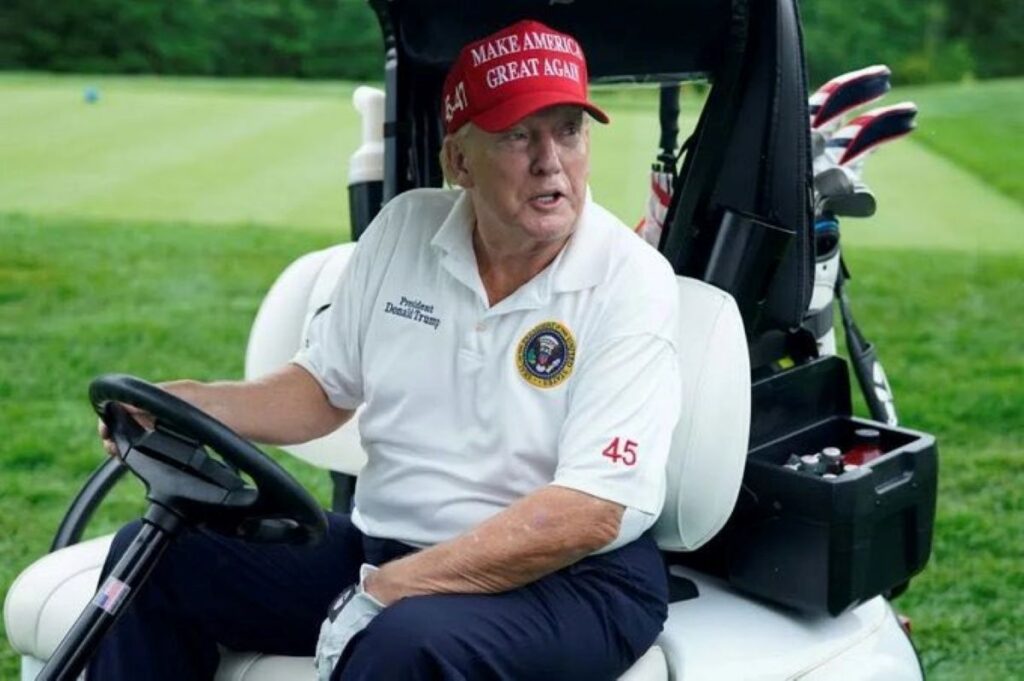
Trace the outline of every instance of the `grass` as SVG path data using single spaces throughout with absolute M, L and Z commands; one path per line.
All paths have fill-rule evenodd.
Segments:
M 1024 137 L 1024 78 L 998 80 L 912 88 L 900 88 L 888 96 L 893 101 L 908 99 L 917 103 L 920 111 L 918 129 L 914 134 L 916 140 L 968 170 L 1015 201 L 1024 204 L 1024 157 L 1017 146 Z
M 204 378 L 240 376 L 247 331 L 262 296 L 281 269 L 298 255 L 346 237 L 345 160 L 355 145 L 349 85 L 190 79 L 49 77 L 0 75 L 0 169 L 0 452 L 0 588 L 4 593 L 18 571 L 45 550 L 72 494 L 101 457 L 85 392 L 89 379 L 105 371 L 125 371 L 156 380 L 185 376 Z M 1024 342 L 1020 320 L 1024 317 L 1024 208 L 1012 192 L 993 190 L 983 172 L 966 167 L 965 155 L 981 149 L 991 163 L 1004 163 L 1013 146 L 975 142 L 992 130 L 1012 130 L 1014 113 L 931 145 L 927 112 L 954 109 L 956 87 L 897 92 L 921 104 L 921 145 L 906 141 L 887 147 L 870 161 L 867 179 L 879 195 L 879 216 L 869 221 L 843 223 L 847 257 L 855 277 L 850 291 L 858 319 L 885 362 L 904 424 L 937 434 L 941 453 L 940 497 L 932 561 L 897 605 L 914 618 L 916 638 L 931 679 L 1006 679 L 1024 669 L 1024 580 L 1020 567 L 1024 552 L 1024 480 L 1019 463 L 1024 452 Z M 599 92 L 613 117 L 613 126 L 594 128 L 593 194 L 628 222 L 639 217 L 646 199 L 646 173 L 658 139 L 652 91 Z M 103 508 L 90 533 L 105 533 L 140 511 L 138 485 L 126 481 Z M 326 476 L 291 460 L 283 462 L 325 502 L 328 494 Z M 1018 101 L 998 83 L 975 85 L 993 107 Z M 0 646 L 0 678 L 17 678 L 17 658 L 7 645 Z M 98 83 L 103 99 L 92 107 L 81 102 L 82 87 Z M 684 100 L 684 129 L 696 112 L 692 97 Z
M 932 559 L 897 606 L 913 617 L 916 639 L 931 679 L 1015 679 L 1024 665 L 1024 640 L 1018 635 L 1024 624 L 1024 546 L 1019 529 L 1024 525 L 1024 483 L 1020 463 L 1024 450 L 1024 342 L 1019 321 L 1024 317 L 1024 254 L 956 253 L 945 251 L 900 251 L 863 248 L 848 251 L 851 269 L 857 274 L 850 292 L 863 329 L 876 344 L 890 378 L 903 425 L 936 434 L 940 451 L 940 487 Z
M 358 117 L 351 105 L 351 84 L 289 85 L 279 81 L 235 82 L 222 88 L 200 79 L 81 77 L 42 78 L 17 75 L 0 78 L 0 94 L 5 104 L 0 110 L 0 165 L 7 169 L 0 187 L 0 205 L 4 210 L 31 214 L 148 221 L 183 221 L 206 224 L 251 223 L 293 228 L 316 228 L 341 232 L 347 227 L 346 161 L 357 146 Z M 82 92 L 87 85 L 98 87 L 101 97 L 95 105 L 83 103 Z
M 209 378 L 241 375 L 247 332 L 263 295 L 279 272 L 298 255 L 327 245 L 331 240 L 323 233 L 237 226 L 214 229 L 177 224 L 103 223 L 78 220 L 0 215 L 0 458 L 5 472 L 0 478 L 0 591 L 5 592 L 19 571 L 45 551 L 74 492 L 102 459 L 86 391 L 92 376 L 111 371 L 132 373 L 156 380 L 187 375 Z M 134 480 L 121 484 L 101 511 L 91 535 L 103 534 L 141 513 L 141 488 Z M 327 476 L 292 460 L 284 462 L 325 504 L 329 500 Z M 0 679 L 17 678 L 17 660 L 6 642 L 0 648 Z

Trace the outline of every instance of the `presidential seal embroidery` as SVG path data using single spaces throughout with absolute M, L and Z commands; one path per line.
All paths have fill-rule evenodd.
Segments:
M 532 385 L 542 388 L 550 388 L 558 385 L 571 375 L 575 358 L 575 341 L 570 331 L 562 324 L 551 320 L 540 324 L 529 331 L 519 342 L 516 353 L 516 358 L 518 369 L 523 378 Z

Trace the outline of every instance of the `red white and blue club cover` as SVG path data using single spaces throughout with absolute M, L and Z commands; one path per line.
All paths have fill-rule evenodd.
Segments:
M 877 100 L 886 94 L 890 88 L 890 69 L 884 65 L 875 65 L 842 74 L 830 80 L 819 88 L 808 100 L 811 129 L 817 130 L 832 124 L 838 125 L 838 118 L 852 109 Z
M 894 105 L 876 108 L 857 116 L 848 124 L 836 132 L 828 142 L 826 148 L 829 156 L 837 165 L 849 165 L 883 144 L 909 134 L 915 127 L 915 120 L 918 110 L 914 102 L 902 102 Z

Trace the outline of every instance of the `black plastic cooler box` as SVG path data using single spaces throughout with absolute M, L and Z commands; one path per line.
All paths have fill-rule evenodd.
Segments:
M 727 579 L 733 586 L 770 601 L 805 611 L 827 612 L 835 615 L 880 594 L 898 590 L 925 566 L 931 549 L 937 486 L 937 448 L 932 435 L 852 417 L 848 369 L 844 360 L 832 355 L 754 382 L 750 449 L 741 494 L 733 514 L 723 531 L 709 545 L 682 561 Z M 866 427 L 880 431 L 883 456 L 858 469 L 831 480 L 782 467 L 791 454 L 812 454 L 829 445 L 847 451 L 855 442 L 854 430 Z

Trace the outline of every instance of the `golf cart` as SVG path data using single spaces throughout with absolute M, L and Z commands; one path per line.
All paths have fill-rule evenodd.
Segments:
M 654 529 L 671 580 L 670 615 L 656 644 L 621 679 L 640 681 L 708 679 L 922 679 L 923 673 L 909 637 L 890 604 L 930 556 L 938 458 L 932 436 L 853 415 L 848 364 L 838 356 L 822 352 L 808 321 L 816 268 L 811 179 L 811 145 L 799 17 L 795 0 L 639 0 L 596 4 L 558 0 L 532 0 L 503 5 L 442 0 L 370 0 L 383 28 L 386 58 L 385 93 L 359 90 L 356 103 L 364 117 L 364 145 L 353 159 L 350 193 L 352 235 L 356 239 L 384 202 L 405 190 L 442 184 L 437 158 L 442 136 L 439 100 L 444 73 L 462 44 L 527 16 L 577 36 L 587 54 L 594 83 L 649 83 L 660 88 L 661 170 L 671 176 L 672 196 L 657 245 L 676 270 L 681 308 L 682 416 L 673 436 L 665 508 Z M 52 552 L 25 570 L 6 597 L 5 615 L 10 642 L 23 656 L 22 679 L 51 679 L 75 679 L 96 642 L 141 583 L 166 541 L 190 522 L 264 541 L 313 541 L 323 525 L 307 495 L 250 445 L 200 413 L 129 377 L 104 377 L 92 385 L 92 403 L 116 425 L 128 467 L 147 482 L 149 536 L 143 537 L 116 585 L 107 581 L 93 597 L 110 536 L 79 542 L 92 511 L 126 467 L 109 460 L 89 479 L 58 529 Z M 315 324 L 354 247 L 344 244 L 301 257 L 280 276 L 261 305 L 247 348 L 246 375 L 256 377 L 288 362 Z M 286 450 L 332 473 L 335 509 L 348 509 L 357 474 L 365 460 L 354 422 L 325 438 Z M 314 678 L 312 660 L 225 650 L 217 678 L 251 681 Z M 792 454 L 856 450 L 863 430 L 872 430 L 877 455 L 860 467 L 824 474 L 787 465 Z M 677 150 L 678 82 L 705 78 L 713 84 L 693 135 Z M 158 428 L 145 433 L 121 419 L 111 402 L 131 402 L 158 415 Z M 227 467 L 204 455 L 204 445 L 222 454 Z M 250 482 L 236 476 L 230 464 L 248 474 Z

